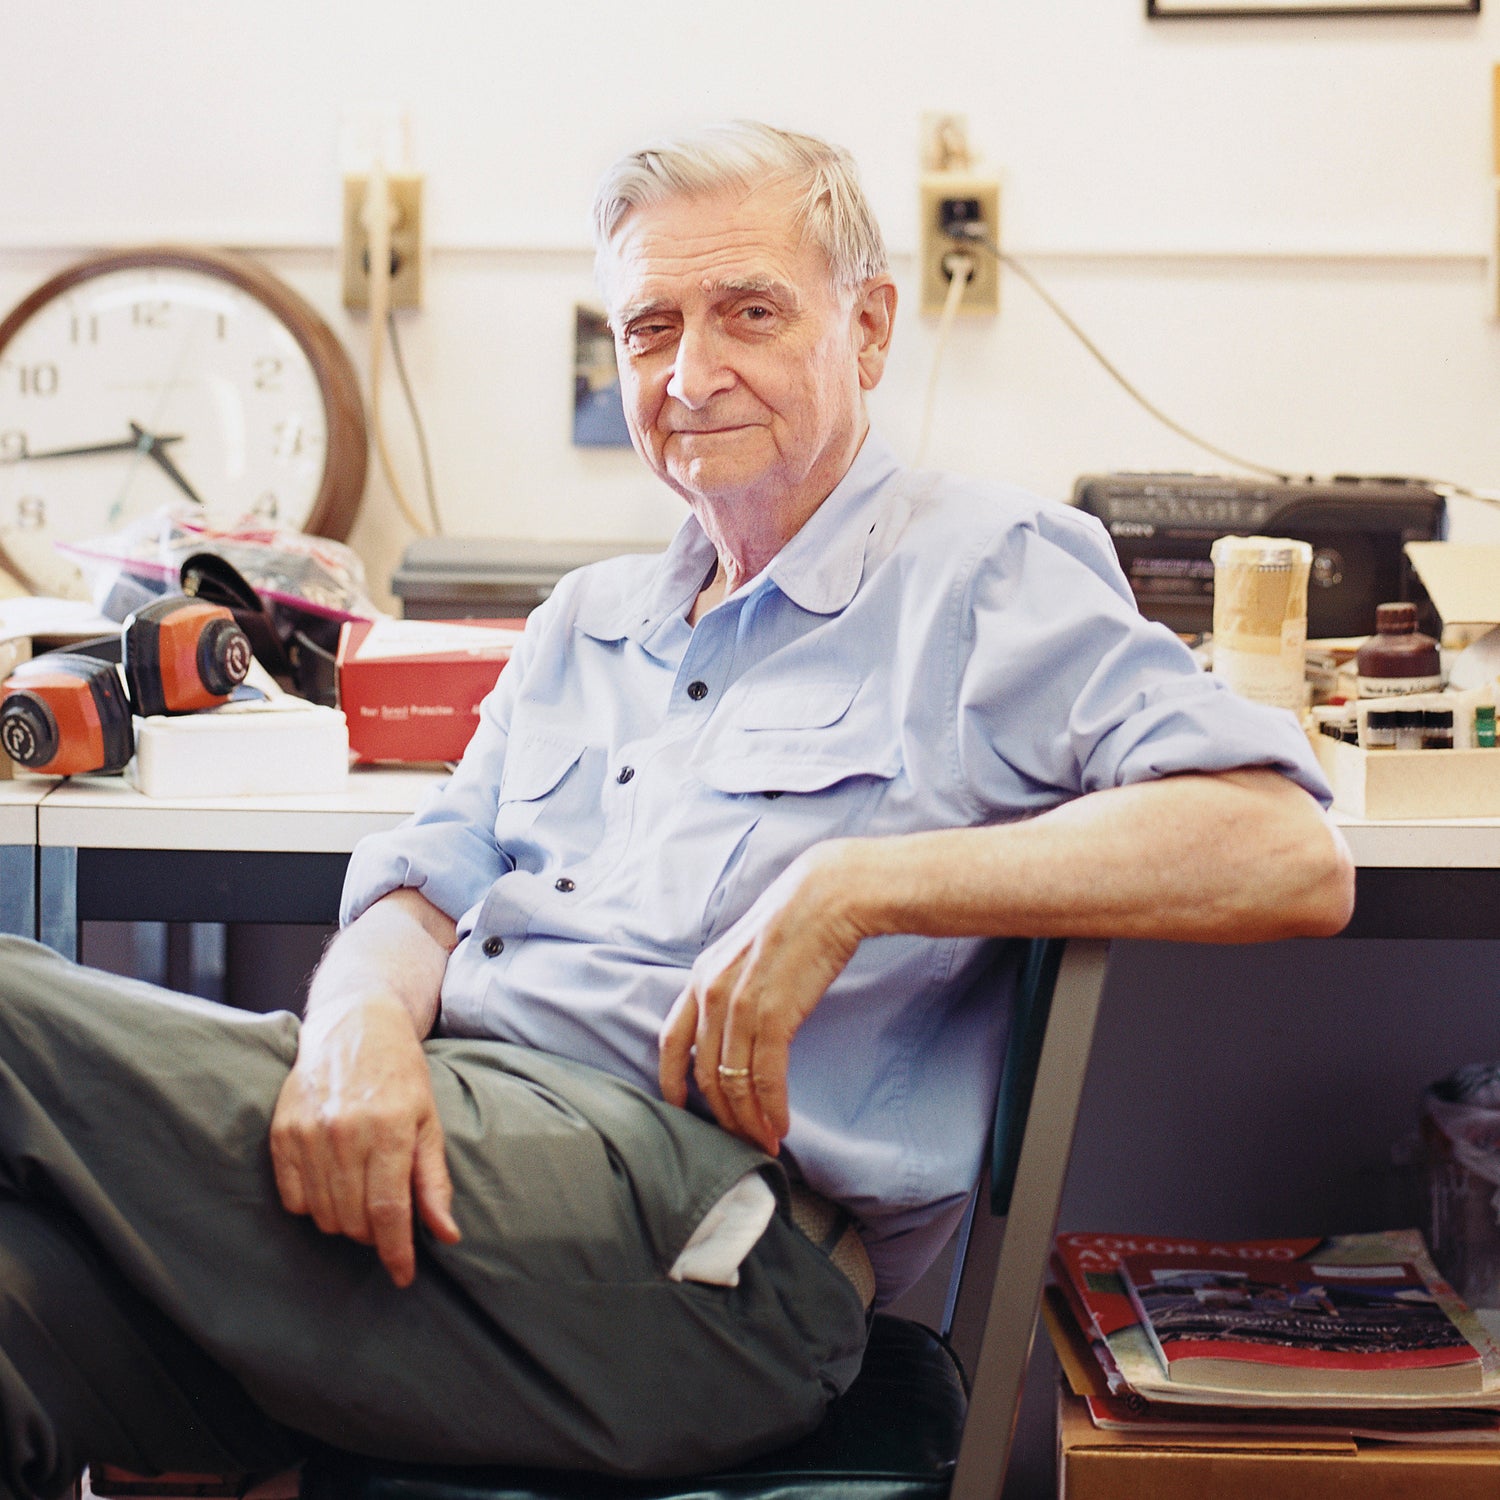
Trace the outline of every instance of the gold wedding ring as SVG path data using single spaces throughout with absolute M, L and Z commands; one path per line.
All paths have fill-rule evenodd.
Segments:
M 732 1067 L 720 1064 L 717 1069 L 720 1080 L 750 1078 L 752 1071 L 750 1067 Z

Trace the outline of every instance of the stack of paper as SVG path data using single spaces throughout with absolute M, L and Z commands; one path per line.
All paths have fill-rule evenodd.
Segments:
M 1167 1237 L 1066 1233 L 1056 1239 L 1044 1315 L 1072 1391 L 1085 1400 L 1094 1426 L 1156 1433 L 1327 1436 L 1409 1442 L 1500 1444 L 1500 1351 L 1482 1322 L 1438 1275 L 1416 1230 L 1317 1239 L 1205 1241 Z

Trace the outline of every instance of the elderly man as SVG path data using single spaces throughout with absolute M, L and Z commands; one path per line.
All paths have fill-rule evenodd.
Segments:
M 898 1294 L 936 1254 L 973 1181 L 1006 1033 L 1004 997 L 976 984 L 984 938 L 1057 934 L 1237 941 L 1337 931 L 1350 909 L 1350 862 L 1315 798 L 1326 793 L 1293 721 L 1222 692 L 1167 633 L 1140 620 L 1094 522 L 1018 492 L 902 470 L 865 415 L 887 357 L 896 299 L 880 238 L 845 154 L 807 137 L 740 125 L 632 154 L 607 174 L 596 204 L 599 261 L 635 447 L 690 512 L 664 558 L 627 558 L 572 574 L 534 616 L 457 773 L 405 827 L 361 845 L 346 883 L 346 926 L 315 977 L 306 1016 L 243 1017 L 79 970 L 21 944 L 5 950 L 0 1056 L 1 1495 L 53 1494 L 91 1457 L 142 1468 L 264 1467 L 297 1453 L 306 1435 L 378 1454 L 638 1472 L 705 1468 L 802 1433 L 858 1369 L 868 1301 Z

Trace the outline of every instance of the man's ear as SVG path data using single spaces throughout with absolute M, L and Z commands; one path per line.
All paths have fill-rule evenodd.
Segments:
M 893 281 L 886 276 L 869 279 L 857 294 L 853 311 L 854 329 L 857 341 L 856 351 L 861 390 L 872 391 L 882 378 L 890 344 L 898 294 Z

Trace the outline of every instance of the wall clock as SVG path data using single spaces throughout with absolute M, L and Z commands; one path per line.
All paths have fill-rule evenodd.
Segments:
M 222 250 L 164 246 L 100 253 L 65 270 L 31 292 L 0 323 L 0 562 L 40 592 L 76 592 L 77 577 L 51 545 L 103 535 L 171 500 L 183 501 L 210 526 L 227 527 L 245 520 L 344 539 L 363 493 L 367 448 L 363 405 L 353 365 L 332 330 L 299 295 L 254 261 Z

